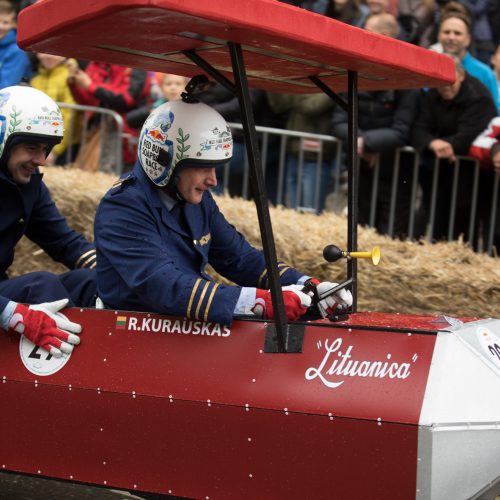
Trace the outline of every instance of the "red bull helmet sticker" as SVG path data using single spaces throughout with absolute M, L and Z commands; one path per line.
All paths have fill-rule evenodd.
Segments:
M 202 156 L 204 152 L 223 152 L 224 156 L 228 157 L 230 153 L 232 145 L 232 135 L 228 126 L 224 131 L 216 127 L 210 131 L 210 137 L 207 137 L 200 145 L 200 149 L 196 156 Z
M 173 150 L 174 150 L 173 141 L 169 139 L 169 132 L 175 119 L 174 115 L 170 110 L 166 110 L 149 116 L 142 130 L 139 142 L 139 156 L 141 164 L 147 174 L 156 184 L 168 182 L 172 170 Z

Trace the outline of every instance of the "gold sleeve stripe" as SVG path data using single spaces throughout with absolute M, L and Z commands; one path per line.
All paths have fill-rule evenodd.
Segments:
M 187 312 L 187 317 L 190 318 L 190 314 L 193 301 L 198 287 L 202 280 L 201 278 L 198 278 L 196 281 L 192 291 L 191 294 L 188 305 Z
M 96 266 L 96 262 L 94 262 L 90 267 L 89 265 L 89 269 L 94 269 Z
M 94 261 L 96 261 L 96 254 L 93 255 L 83 262 L 81 263 L 80 267 L 83 268 L 87 267 L 88 265 Z
M 267 288 L 269 280 L 267 274 L 267 269 L 265 269 L 260 275 L 258 280 L 258 284 L 263 288 Z M 280 278 L 287 270 L 291 269 L 289 265 L 283 262 L 278 262 L 278 266 L 279 274 Z
M 200 297 L 198 301 L 198 305 L 196 309 L 195 315 L 195 319 L 199 320 L 199 314 L 203 300 L 207 291 L 208 287 L 210 286 L 210 282 L 208 281 L 206 281 L 202 292 Z
M 264 269 L 264 270 L 259 277 L 258 282 L 258 283 L 262 285 L 263 284 L 263 280 L 265 279 L 267 271 L 267 269 Z
M 75 268 L 79 267 L 81 261 L 87 257 L 91 254 L 96 254 L 96 250 L 94 249 L 91 250 L 86 252 L 79 257 L 75 264 Z
M 209 297 L 207 305 L 205 309 L 204 320 L 206 322 L 208 318 L 209 309 L 210 309 L 216 289 L 220 286 L 219 284 L 215 284 L 215 286 L 213 287 Z
M 290 268 L 291 267 L 287 266 L 283 268 L 282 268 L 279 273 L 280 278 L 286 271 L 290 269 Z

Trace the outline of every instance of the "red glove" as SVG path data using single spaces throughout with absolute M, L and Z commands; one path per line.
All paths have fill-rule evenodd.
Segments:
M 311 304 L 311 298 L 300 291 L 302 287 L 297 285 L 291 285 L 282 288 L 283 299 L 287 318 L 292 321 L 298 320 L 303 315 L 306 313 L 307 309 Z M 274 319 L 274 313 L 272 303 L 271 295 L 270 291 L 256 288 L 256 301 L 252 312 L 257 316 L 266 319 Z
M 28 307 L 18 303 L 9 322 L 9 330 L 11 330 L 24 335 L 36 345 L 46 350 L 56 357 L 61 357 L 63 352 L 67 354 L 72 353 L 73 345 L 80 344 L 80 338 L 72 333 L 81 332 L 81 326 L 66 319 L 56 313 L 67 305 L 69 299 L 63 299 L 55 302 L 33 305 Z M 68 331 L 61 330 L 63 328 Z

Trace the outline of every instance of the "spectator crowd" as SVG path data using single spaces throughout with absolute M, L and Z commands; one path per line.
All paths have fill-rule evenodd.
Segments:
M 379 232 L 406 237 L 412 202 L 413 156 L 397 152 L 408 145 L 417 152 L 420 163 L 418 182 L 420 199 L 414 237 L 428 234 L 430 217 L 433 212 L 431 239 L 436 240 L 465 236 L 477 250 L 490 238 L 493 224 L 493 244 L 500 250 L 500 216 L 491 190 L 500 175 L 500 5 L 498 0 L 281 0 L 285 3 L 364 29 L 449 55 L 455 63 L 457 78 L 454 84 L 435 89 L 360 92 L 358 153 L 360 158 L 360 223 L 374 225 Z M 136 144 L 140 129 L 150 112 L 164 102 L 179 99 L 188 80 L 182 76 L 156 73 L 93 61 L 84 61 L 41 53 L 27 54 L 16 45 L 16 16 L 18 11 L 33 2 L 0 0 L 0 88 L 25 82 L 49 95 L 53 100 L 69 105 L 62 110 L 66 130 L 71 131 L 51 152 L 48 164 L 62 165 L 77 161 L 85 169 L 112 170 L 117 160 L 110 148 L 100 147 L 115 140 L 118 132 L 114 121 L 99 113 L 87 113 L 86 117 L 70 107 L 75 104 L 110 109 L 120 115 L 124 123 L 122 157 L 125 168 L 130 168 L 136 156 Z M 295 137 L 287 141 L 284 164 L 283 201 L 287 207 L 323 210 L 334 185 L 334 175 L 345 171 L 344 158 L 336 153 L 333 143 Z M 347 113 L 324 94 L 289 95 L 253 90 L 251 96 L 257 125 L 330 136 L 345 142 L 347 138 Z M 200 100 L 214 108 L 229 122 L 240 123 L 238 99 L 218 83 L 199 93 Z M 234 149 L 227 188 L 230 195 L 241 196 L 245 165 L 245 150 L 242 136 L 234 130 Z M 272 138 L 266 144 L 266 180 L 270 201 L 277 202 L 280 143 Z M 470 218 L 475 171 L 473 158 L 480 162 L 477 192 L 477 209 L 473 211 L 472 231 Z M 80 148 L 81 129 L 86 131 L 86 148 Z M 375 171 L 378 188 L 372 200 Z M 455 188 L 456 200 L 450 199 Z M 432 193 L 438 186 L 438 197 Z

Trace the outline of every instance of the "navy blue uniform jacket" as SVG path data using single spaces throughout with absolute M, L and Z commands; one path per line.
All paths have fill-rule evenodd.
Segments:
M 92 268 L 95 264 L 95 248 L 79 233 L 71 229 L 55 205 L 46 186 L 42 180 L 42 175 L 38 171 L 32 175 L 29 184 L 19 185 L 15 183 L 7 176 L 5 172 L 0 170 L 0 280 L 7 279 L 7 271 L 13 261 L 15 248 L 20 239 L 24 235 L 41 247 L 53 259 L 66 265 L 69 269 L 82 268 Z M 0 295 L 0 313 L 4 309 L 10 299 Z
M 200 204 L 188 204 L 184 206 L 186 223 L 180 222 L 178 216 L 168 210 L 161 200 L 157 189 L 144 172 L 137 161 L 132 173 L 126 175 L 112 187 L 104 197 L 97 210 L 94 230 L 98 257 L 97 266 L 98 294 L 106 306 L 111 308 L 181 315 L 187 318 L 226 324 L 231 324 L 235 306 L 241 292 L 241 286 L 268 288 L 267 275 L 263 254 L 248 243 L 245 239 L 223 216 L 210 193 L 206 191 Z M 283 263 L 278 264 L 283 285 L 295 283 L 304 275 Z M 215 282 L 204 272 L 208 262 L 219 273 L 240 286 L 226 286 Z

